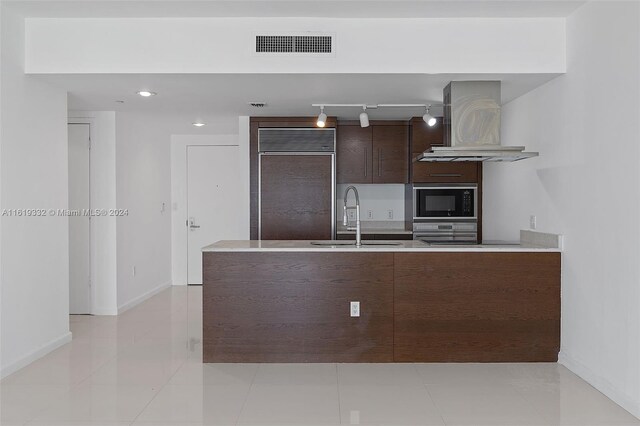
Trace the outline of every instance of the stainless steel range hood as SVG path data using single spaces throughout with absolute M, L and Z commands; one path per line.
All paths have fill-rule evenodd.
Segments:
M 501 83 L 497 81 L 460 81 L 451 83 L 444 88 L 444 146 L 431 148 L 418 156 L 415 161 L 428 162 L 458 162 L 462 161 L 503 162 L 512 162 L 538 156 L 538 152 L 525 152 L 523 146 L 502 146 L 500 142 L 500 121 Z

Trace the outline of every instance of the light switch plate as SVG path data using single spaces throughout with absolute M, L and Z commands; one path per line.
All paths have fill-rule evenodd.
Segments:
M 359 317 L 360 315 L 360 303 L 357 301 L 354 301 L 350 302 L 350 316 L 353 317 Z
M 373 218 L 373 214 L 372 210 L 368 210 L 367 213 L 367 217 L 368 219 L 372 219 Z
M 392 218 L 393 220 L 393 210 L 390 209 L 388 210 L 387 219 L 391 220 Z
M 535 215 L 531 215 L 530 218 L 530 229 L 535 230 L 537 226 L 537 218 Z

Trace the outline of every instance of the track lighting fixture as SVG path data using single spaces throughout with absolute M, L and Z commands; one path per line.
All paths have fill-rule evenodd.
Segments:
M 324 112 L 324 107 L 341 108 L 362 108 L 362 111 L 359 115 L 360 125 L 364 128 L 369 127 L 370 124 L 367 109 L 392 108 L 425 108 L 425 113 L 422 118 L 429 127 L 434 127 L 437 123 L 436 118 L 430 114 L 430 108 L 434 105 L 430 104 L 349 104 L 330 104 L 326 103 L 320 104 L 313 103 L 311 107 L 320 107 L 321 111 L 316 123 L 318 127 L 325 127 L 327 118 L 327 116 Z M 435 104 L 437 108 L 442 107 L 442 104 Z
M 324 112 L 324 106 L 321 106 L 321 112 L 318 117 L 317 122 L 317 126 L 322 128 L 325 127 L 327 118 L 327 116 Z
M 369 119 L 368 115 L 366 111 L 367 107 L 363 105 L 363 112 L 360 113 L 359 118 L 361 127 L 364 128 L 369 127 Z
M 426 111 L 424 115 L 423 114 L 423 119 L 426 124 L 431 127 L 433 127 L 436 123 L 437 122 L 435 118 L 430 114 L 430 105 L 426 107 Z

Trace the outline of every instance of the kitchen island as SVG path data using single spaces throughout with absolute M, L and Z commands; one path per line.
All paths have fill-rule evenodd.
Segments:
M 360 248 L 347 241 L 221 241 L 203 248 L 203 344 L 204 362 L 556 362 L 560 343 L 560 279 L 561 255 L 558 249 L 519 245 L 433 246 L 417 241 L 372 241 Z M 355 312 L 353 302 L 358 302 L 359 312 Z

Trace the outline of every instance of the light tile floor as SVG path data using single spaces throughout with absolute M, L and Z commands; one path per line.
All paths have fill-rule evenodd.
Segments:
M 117 317 L 71 316 L 73 341 L 0 382 L 0 424 L 5 425 L 267 425 L 326 425 L 349 424 L 406 425 L 640 425 L 639 421 L 568 370 L 556 364 L 202 364 L 201 327 L 201 287 L 173 287 Z

